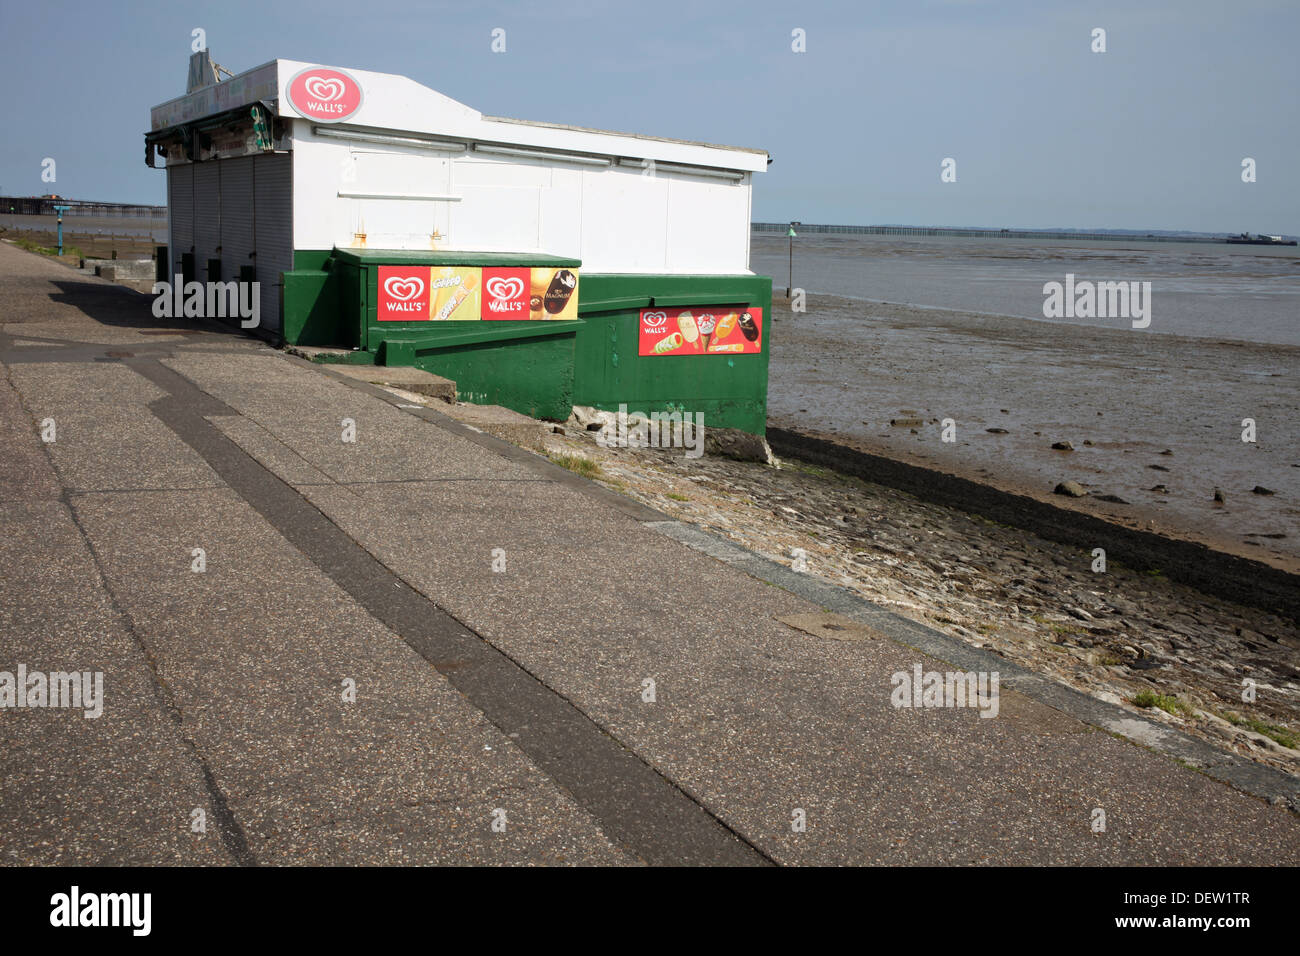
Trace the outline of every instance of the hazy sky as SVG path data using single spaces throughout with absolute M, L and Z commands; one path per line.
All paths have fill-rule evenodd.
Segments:
M 0 194 L 56 193 L 77 198 L 163 203 L 165 173 L 145 167 L 143 140 L 151 106 L 183 93 L 193 27 L 203 27 L 214 60 L 237 72 L 279 57 L 403 74 L 486 113 L 763 148 L 775 161 L 754 183 L 754 217 L 759 220 L 1046 227 L 1063 226 L 1300 233 L 1300 0 L 1182 0 L 1095 2 L 940 0 L 880 3 L 553 0 L 545 3 L 270 2 L 3 2 L 0 42 L 6 133 L 0 140 Z M 39 179 L 43 157 L 56 158 L 58 179 L 53 188 Z M 491 30 L 505 28 L 507 52 L 491 53 Z M 1241 161 L 1257 160 L 1257 183 L 1242 183 Z M 1092 30 L 1105 28 L 1107 53 L 1091 53 Z M 956 159 L 956 183 L 940 182 L 941 161 Z M 792 29 L 806 30 L 806 53 L 792 53 Z

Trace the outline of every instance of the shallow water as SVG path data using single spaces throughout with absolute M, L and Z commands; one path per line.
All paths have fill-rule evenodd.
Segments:
M 1300 346 L 1300 247 L 1231 246 L 1226 244 L 1159 243 L 1136 241 L 1046 243 L 1040 240 L 804 234 L 794 240 L 794 285 L 805 290 L 853 298 L 1044 320 L 1044 283 L 1065 282 L 1066 274 L 1094 282 L 1132 281 L 1151 282 L 1151 324 L 1143 333 L 1164 333 Z M 751 249 L 751 270 L 773 277 L 776 288 L 783 292 L 789 280 L 788 239 L 770 234 L 754 234 Z M 1108 328 L 1131 328 L 1130 320 L 1119 318 L 1052 320 Z
M 1017 492 L 1049 497 L 1057 482 L 1074 479 L 1096 494 L 1119 495 L 1128 505 L 1104 505 L 1090 498 L 1085 506 L 1099 513 L 1191 536 L 1240 553 L 1300 568 L 1300 348 L 1077 326 L 812 296 L 805 315 L 776 310 L 771 335 L 769 418 L 773 424 L 825 433 L 883 454 L 961 474 Z M 1257 442 L 1241 441 L 1243 418 L 1256 421 Z M 956 441 L 943 441 L 942 420 L 953 419 Z M 1052 451 L 1052 442 L 1069 440 L 1073 452 Z M 891 420 L 921 419 L 920 426 L 891 426 Z M 1216 486 L 1226 493 L 1226 506 L 1213 501 Z M 1254 495 L 1256 485 L 1273 490 L 1273 495 Z

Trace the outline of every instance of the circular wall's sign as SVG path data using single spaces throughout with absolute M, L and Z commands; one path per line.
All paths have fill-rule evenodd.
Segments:
M 313 67 L 302 70 L 294 76 L 289 85 L 288 93 L 291 104 L 302 116 L 320 122 L 338 122 L 348 118 L 358 111 L 362 102 L 362 91 L 360 85 L 348 73 L 336 69 L 321 67 Z

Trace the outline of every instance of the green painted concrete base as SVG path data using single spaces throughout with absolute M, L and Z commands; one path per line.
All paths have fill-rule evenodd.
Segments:
M 418 355 L 413 363 L 416 367 L 456 381 L 458 400 L 483 405 L 500 405 L 534 418 L 561 421 L 566 420 L 572 412 L 573 352 L 573 334 L 542 338 L 473 344 Z
M 578 269 L 578 261 L 523 254 L 440 253 L 370 250 L 306 250 L 295 253 L 295 271 L 284 274 L 284 337 L 291 344 L 357 349 L 340 362 L 414 366 L 455 381 L 461 401 L 500 405 L 536 418 L 565 421 L 576 403 L 616 412 L 624 404 L 629 411 L 703 414 L 705 427 L 734 428 L 762 436 L 765 432 L 769 350 L 772 331 L 770 277 L 719 275 L 688 276 L 580 273 L 578 322 L 526 322 L 383 323 L 376 321 L 377 266 L 388 261 L 454 264 L 560 264 Z M 762 351 L 754 355 L 639 356 L 640 309 L 651 307 L 723 307 L 760 307 L 763 311 Z
M 761 436 L 765 433 L 768 369 L 771 329 L 771 279 L 759 276 L 692 276 L 583 274 L 580 313 L 585 325 L 576 338 L 574 403 L 616 412 L 624 404 L 630 412 L 680 412 L 703 415 L 704 427 L 733 428 Z M 754 354 L 729 355 L 639 356 L 640 309 L 651 307 L 696 307 L 700 310 L 723 306 L 763 308 L 762 352 Z

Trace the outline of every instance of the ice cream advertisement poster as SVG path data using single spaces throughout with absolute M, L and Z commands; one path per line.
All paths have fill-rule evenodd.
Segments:
M 515 267 L 417 266 L 413 267 L 379 266 L 377 317 L 382 322 L 398 321 L 569 320 L 578 318 L 578 271 L 569 269 Z
M 639 356 L 680 355 L 753 354 L 762 351 L 762 308 L 735 309 L 724 307 L 670 309 L 666 308 L 640 310 Z
M 483 276 L 482 318 L 486 320 L 572 320 L 577 318 L 579 275 L 577 269 L 542 267 L 520 267 L 516 268 L 484 268 Z
M 435 267 L 431 268 L 430 294 L 431 298 L 430 314 L 432 321 L 476 320 L 480 319 L 482 270 L 476 267 Z
M 480 301 L 481 271 L 478 267 L 380 266 L 378 270 L 378 288 L 377 317 L 379 321 L 426 321 L 477 320 L 480 316 Z
M 430 293 L 431 271 L 429 267 L 404 267 L 380 266 L 378 272 L 378 290 L 377 317 L 379 321 L 426 321 L 430 319 Z

